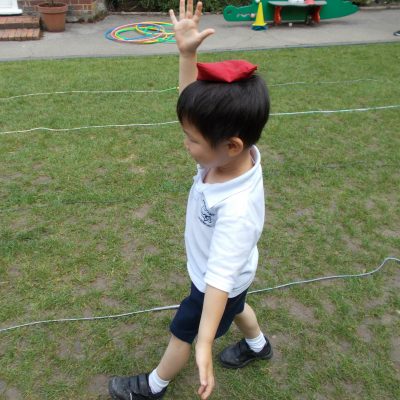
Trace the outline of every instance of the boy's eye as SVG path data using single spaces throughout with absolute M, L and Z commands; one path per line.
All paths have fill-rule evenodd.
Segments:
M 190 137 L 190 136 L 185 133 L 186 137 L 190 142 L 195 143 L 197 144 L 198 142 Z

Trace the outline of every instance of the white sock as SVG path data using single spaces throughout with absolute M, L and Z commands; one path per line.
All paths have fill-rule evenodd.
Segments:
M 251 339 L 245 338 L 246 341 L 250 348 L 255 352 L 260 352 L 264 347 L 266 343 L 266 341 L 263 333 L 261 331 L 258 337 Z
M 166 381 L 161 379 L 158 374 L 156 369 L 154 369 L 149 376 L 149 385 L 152 393 L 155 394 L 162 391 L 169 383 L 171 381 Z

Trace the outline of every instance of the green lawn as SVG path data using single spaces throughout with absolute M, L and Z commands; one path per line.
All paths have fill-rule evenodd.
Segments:
M 99 128 L 58 132 L 41 131 L 0 134 L 0 327 L 50 318 L 97 316 L 179 303 L 188 293 L 189 279 L 186 270 L 183 234 L 186 200 L 196 167 L 183 148 L 183 134 L 178 123 L 164 126 Z M 310 115 L 272 116 L 259 143 L 264 173 L 267 208 L 265 230 L 259 243 L 260 261 L 257 276 L 250 290 L 326 275 L 361 272 L 375 268 L 388 255 L 400 257 L 400 108 L 377 111 Z M 254 363 L 239 371 L 222 369 L 215 358 L 216 387 L 213 399 L 306 399 L 400 399 L 400 265 L 391 262 L 380 272 L 370 277 L 316 283 L 248 296 L 248 301 L 256 311 L 262 328 L 274 346 L 275 356 L 270 362 Z M 111 320 L 43 325 L 0 333 L 0 399 L 107 399 L 107 377 L 150 371 L 156 366 L 169 340 L 169 323 L 175 312 L 170 310 Z M 269 82 L 273 113 L 312 110 L 329 110 L 400 104 L 400 44 L 391 44 L 206 54 L 199 55 L 199 62 L 243 58 L 259 65 L 259 73 Z M 39 92 L 82 90 L 166 89 L 178 85 L 178 56 L 153 57 L 16 62 L 0 63 L 0 97 Z M 28 97 L 0 101 L 0 133 L 39 127 L 65 128 L 98 125 L 176 121 L 177 90 L 162 93 L 74 94 Z M 194 353 L 188 366 L 169 387 L 167 399 L 182 400 L 197 399 L 198 377 Z M 214 354 L 242 337 L 234 326 L 227 335 L 214 343 Z M 271 86 L 290 82 L 308 82 L 304 84 Z

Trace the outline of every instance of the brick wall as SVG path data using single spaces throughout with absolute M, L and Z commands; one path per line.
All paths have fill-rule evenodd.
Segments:
M 97 18 L 104 15 L 107 12 L 105 4 L 105 0 L 53 0 L 56 2 L 60 2 L 68 5 L 68 9 L 66 18 L 67 22 L 91 22 Z M 39 15 L 36 5 L 38 4 L 46 2 L 46 0 L 18 0 L 18 4 L 19 8 L 23 10 L 23 14 L 28 15 Z

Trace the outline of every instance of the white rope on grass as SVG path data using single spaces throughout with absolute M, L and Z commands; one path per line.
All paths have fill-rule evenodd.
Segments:
M 293 112 L 273 113 L 269 115 L 278 116 L 298 115 L 313 114 L 326 114 L 335 113 L 358 112 L 362 112 L 376 110 L 380 110 L 398 108 L 400 107 L 400 105 L 390 105 L 386 106 L 378 106 L 372 107 L 358 108 L 350 109 L 328 110 L 315 110 L 309 111 Z
M 83 90 L 63 91 L 49 92 L 31 93 L 18 95 L 7 97 L 0 97 L 0 101 L 12 100 L 14 99 L 27 97 L 40 96 L 56 95 L 65 94 L 98 94 L 121 93 L 159 93 L 171 91 L 179 89 L 178 87 L 172 87 L 167 89 L 155 90 L 128 90 Z M 364 79 L 347 80 L 339 81 L 332 81 L 310 82 L 292 82 L 273 84 L 267 86 L 269 87 L 276 87 L 292 85 L 315 85 L 332 84 L 351 83 L 367 81 L 380 81 L 376 79 L 366 78 Z
M 175 124 L 179 122 L 175 120 L 173 121 L 164 122 L 156 123 L 141 123 L 123 124 L 101 125 L 88 126 L 69 128 L 55 128 L 41 127 L 33 128 L 25 130 L 16 131 L 0 132 L 0 135 L 16 133 L 24 133 L 42 130 L 45 131 L 61 132 L 64 131 L 73 131 L 94 128 L 100 128 L 123 127 L 135 127 L 156 126 L 160 126 L 164 125 Z
M 173 121 L 150 123 L 142 123 L 120 124 L 100 125 L 69 128 L 56 128 L 40 127 L 23 130 L 11 131 L 0 132 L 0 135 L 20 133 L 26 133 L 36 131 L 51 131 L 55 132 L 72 131 L 94 128 L 98 129 L 102 128 L 125 127 L 159 126 L 179 123 L 178 119 Z M 394 105 L 380 106 L 360 108 L 349 109 L 329 110 L 317 110 L 305 111 L 291 112 L 271 113 L 270 116 L 287 116 L 296 115 L 319 114 L 344 113 L 353 112 L 360 112 L 389 109 L 400 108 L 400 104 L 398 105 Z
M 85 90 L 61 91 L 51 92 L 31 93 L 18 95 L 7 97 L 1 97 L 0 100 L 3 101 L 9 100 L 26 97 L 41 96 L 51 95 L 70 94 L 84 94 L 82 93 L 91 94 L 99 94 L 122 93 L 159 93 L 171 91 L 179 89 L 176 87 L 172 87 L 165 89 L 159 90 L 153 89 L 155 90 Z
M 380 81 L 377 79 L 372 79 L 366 78 L 368 79 L 345 80 L 341 81 L 331 81 L 311 82 L 301 82 L 303 81 L 298 82 L 294 82 L 282 83 L 267 85 L 269 87 L 276 87 L 292 85 L 317 85 L 330 84 L 351 83 L 366 81 Z
M 92 317 L 68 318 L 57 319 L 37 321 L 12 326 L 0 329 L 0 333 L 17 329 L 19 328 L 52 323 L 70 322 L 79 321 L 90 321 L 124 317 L 144 313 L 167 310 L 179 308 L 179 305 L 171 305 L 165 306 L 157 307 L 124 313 L 111 315 Z M 260 293 L 261 292 L 270 291 L 295 285 L 331 279 L 362 277 L 374 274 L 378 271 L 389 261 L 394 261 L 400 264 L 400 259 L 393 257 L 386 257 L 382 263 L 375 269 L 368 272 L 357 274 L 352 274 L 336 275 L 292 282 L 285 284 L 267 288 L 249 291 L 248 294 Z

